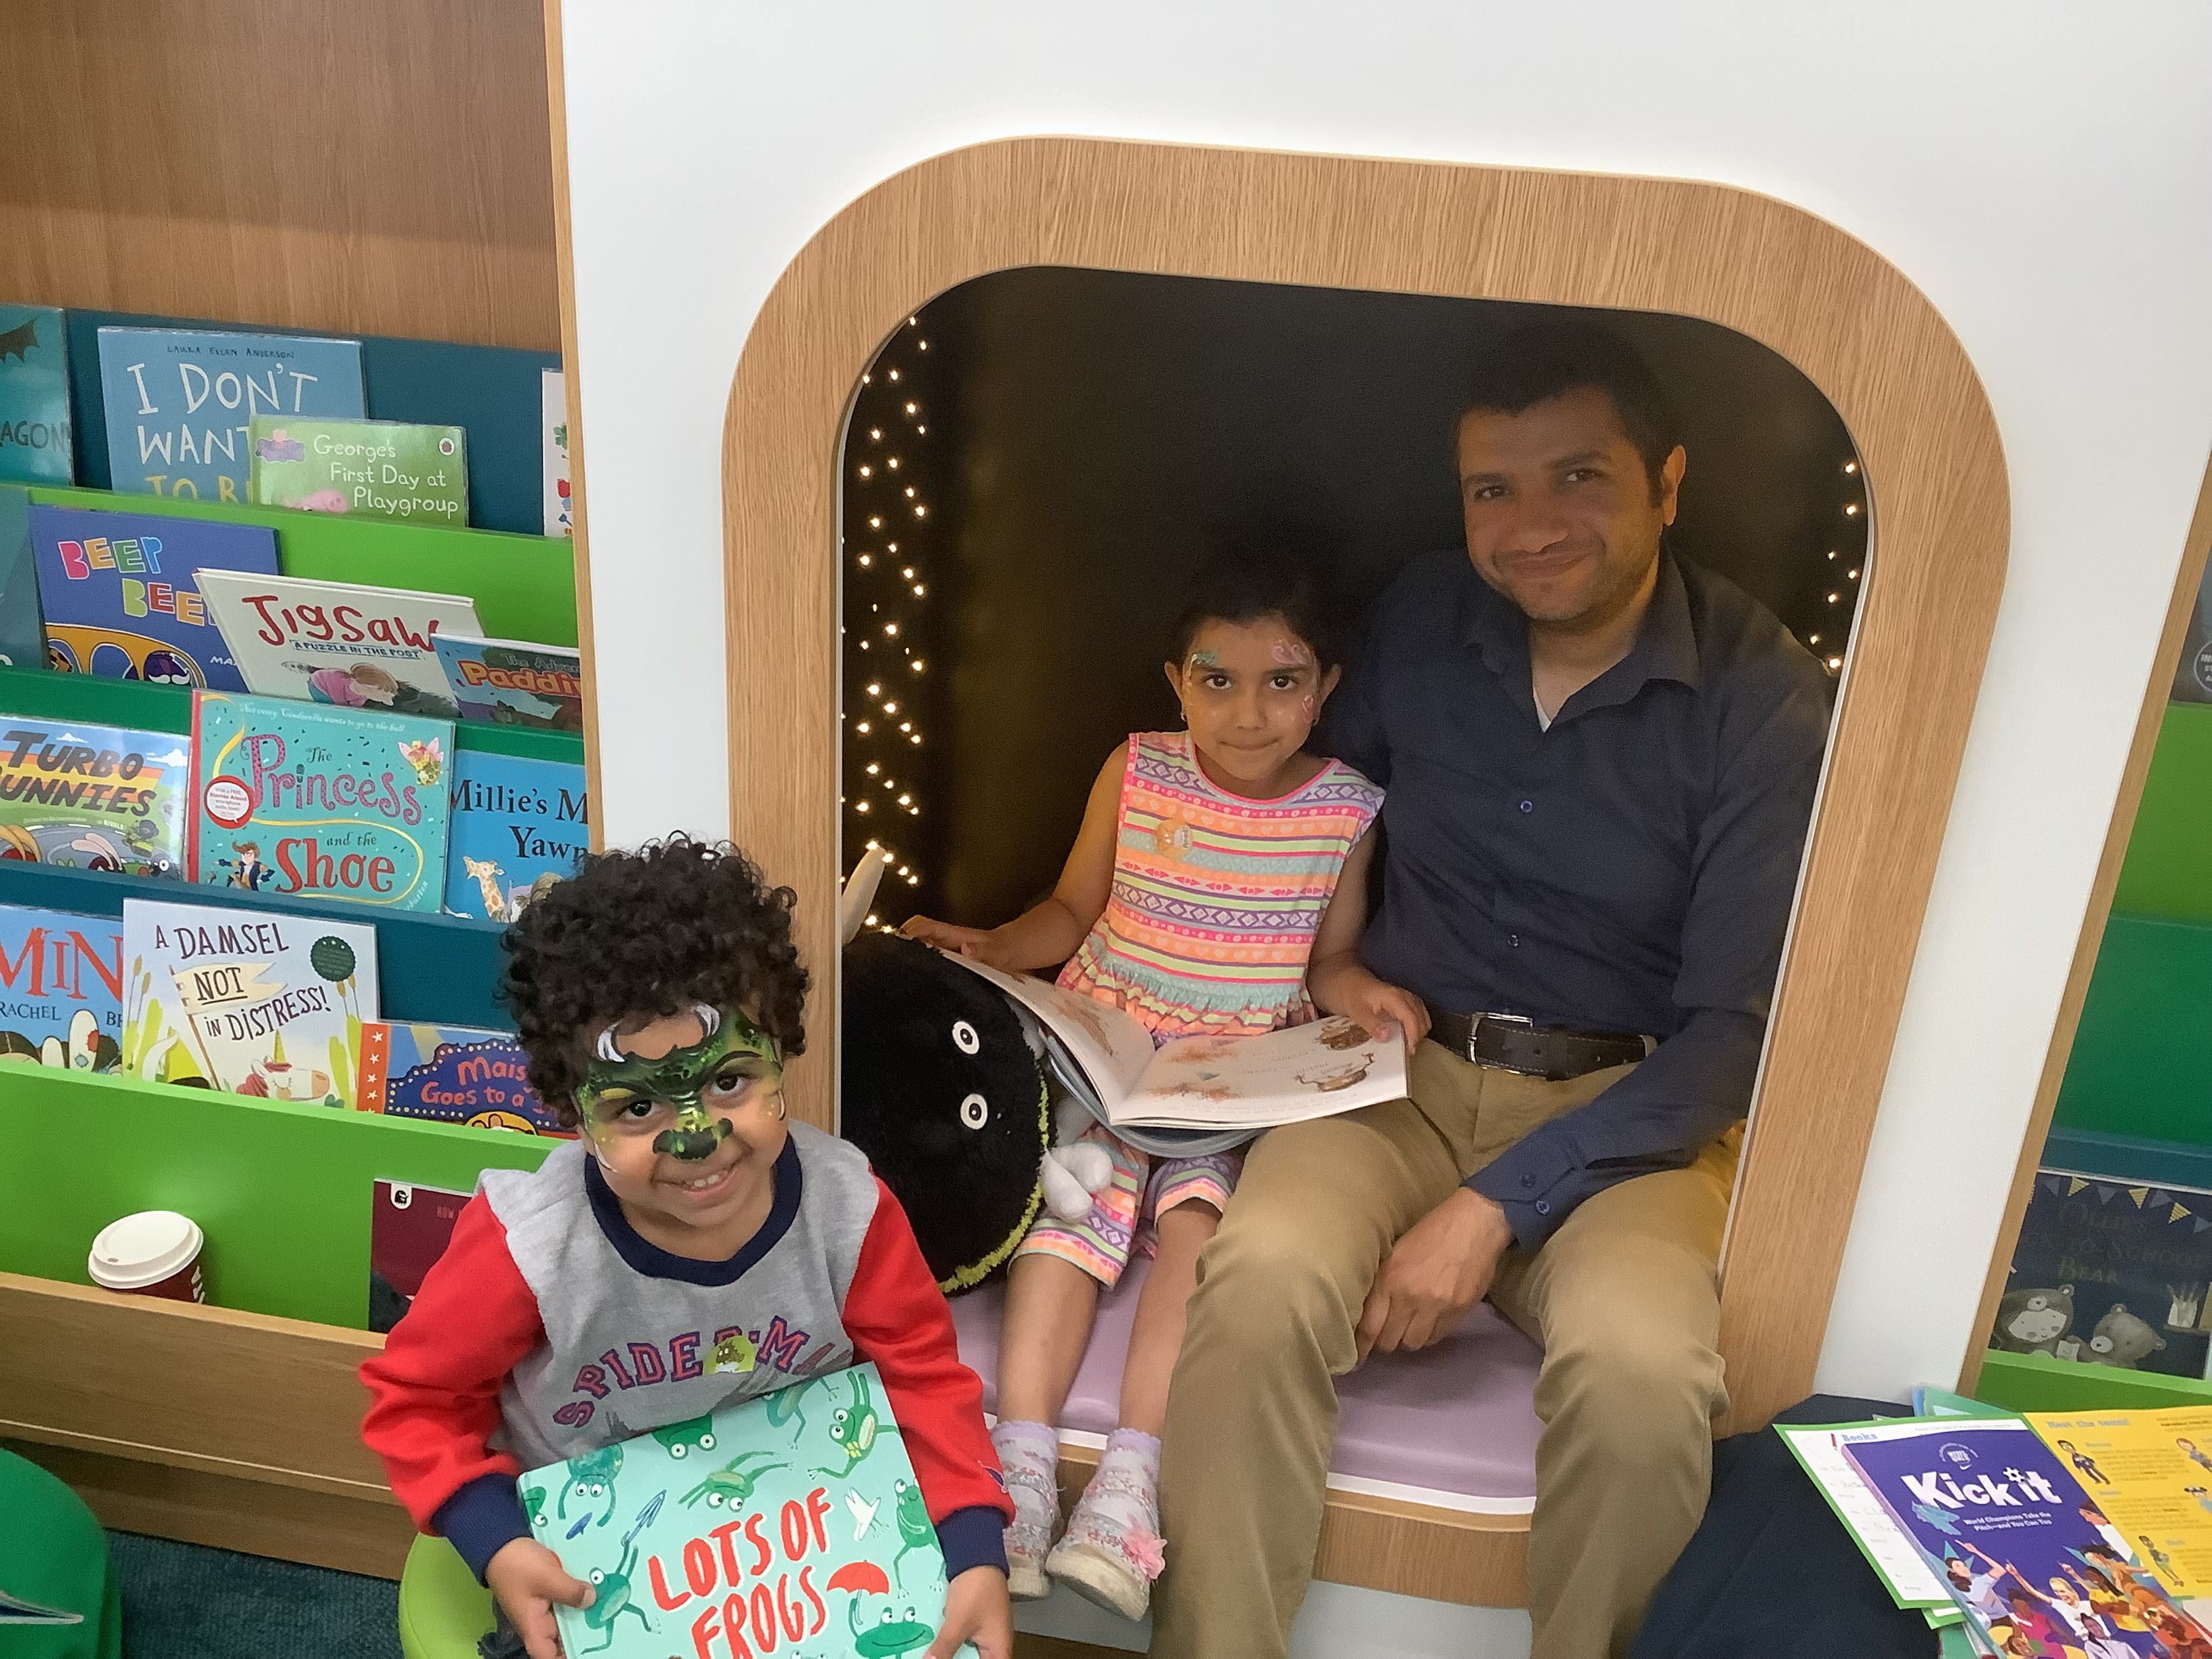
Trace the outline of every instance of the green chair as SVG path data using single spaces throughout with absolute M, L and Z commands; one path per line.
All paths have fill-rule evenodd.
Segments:
M 476 1659 L 478 1640 L 491 1631 L 495 1622 L 492 1596 L 476 1579 L 449 1542 L 443 1538 L 418 1535 L 412 1544 L 403 1569 L 398 1594 L 398 1620 L 401 1645 L 405 1659 Z M 13 1659 L 1 1647 L 0 1659 Z
M 119 1587 L 113 1575 L 106 1534 L 86 1505 L 58 1478 L 19 1455 L 0 1450 L 0 1609 L 21 1615 L 52 1614 L 75 1622 L 0 1623 L 0 1659 L 120 1659 L 122 1625 Z

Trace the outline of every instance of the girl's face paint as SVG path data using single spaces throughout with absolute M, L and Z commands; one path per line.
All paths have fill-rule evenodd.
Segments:
M 620 1022 L 599 1037 L 576 1098 L 581 1124 L 611 1188 L 641 1231 L 679 1251 L 683 1237 L 692 1230 L 712 1231 L 756 1205 L 773 1186 L 772 1167 L 785 1142 L 778 1045 L 740 1010 L 701 1007 L 641 1022 L 625 1032 Z
M 1279 616 L 1244 623 L 1211 620 L 1200 628 L 1182 664 L 1166 666 L 1203 769 L 1221 787 L 1249 797 L 1265 799 L 1287 793 L 1298 756 L 1338 676 L 1335 670 L 1322 672 L 1313 651 Z

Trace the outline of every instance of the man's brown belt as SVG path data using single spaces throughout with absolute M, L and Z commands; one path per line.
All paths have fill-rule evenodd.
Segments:
M 1430 1006 L 1431 1038 L 1455 1054 L 1477 1063 L 1553 1082 L 1645 1059 L 1654 1044 L 1644 1036 L 1537 1025 L 1524 1017 L 1489 1013 L 1455 1013 Z

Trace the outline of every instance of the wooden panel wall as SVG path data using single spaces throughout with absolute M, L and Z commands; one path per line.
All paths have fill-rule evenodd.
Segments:
M 343 7 L 302 0 L 75 0 L 7 9 L 9 80 L 0 117 L 0 300 L 553 350 L 561 347 L 543 22 L 538 0 L 360 0 Z
M 1694 182 L 1042 137 L 987 143 L 925 161 L 863 195 L 822 228 L 788 267 L 760 312 L 733 379 L 723 447 L 730 661 L 778 664 L 778 672 L 732 677 L 733 833 L 800 897 L 800 948 L 817 965 L 833 960 L 840 775 L 836 457 L 852 389 L 882 342 L 921 303 L 970 276 L 1035 264 L 1668 312 L 1707 319 L 1763 341 L 1796 365 L 1843 415 L 1866 464 L 1877 537 L 1741 1174 L 1724 1268 L 1723 1336 L 1735 1426 L 1755 1425 L 1809 1391 L 2001 590 L 2009 535 L 2007 475 L 1994 416 L 1965 351 L 1928 301 L 1874 251 L 1813 215 L 1748 191 Z M 819 1124 L 833 1117 L 834 1009 L 826 997 L 811 1012 L 815 1041 L 790 1076 L 794 1109 Z

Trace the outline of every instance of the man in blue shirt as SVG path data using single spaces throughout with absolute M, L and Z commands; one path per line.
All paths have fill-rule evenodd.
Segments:
M 1545 1346 L 1528 1585 L 1536 1659 L 1624 1655 L 1652 1592 L 1698 1523 L 1709 1486 L 1711 1419 L 1724 1407 L 1715 1267 L 1826 735 L 1831 687 L 1823 668 L 1754 599 L 1664 548 L 1686 460 L 1649 368 L 1601 327 L 1562 321 L 1516 332 L 1482 367 L 1456 433 L 1468 549 L 1414 561 L 1375 609 L 1367 650 L 1328 710 L 1336 751 L 1386 787 L 1382 898 L 1357 946 L 1316 957 L 1308 981 L 1320 1006 L 1416 1038 L 1408 1100 L 1271 1132 L 1256 1145 L 1202 1271 L 1171 1395 L 1163 1463 L 1169 1568 L 1155 1604 L 1154 1655 L 1179 1659 L 1281 1655 L 1314 1559 L 1336 1424 L 1334 1380 L 1372 1352 L 1420 1348 L 1444 1337 L 1484 1295 Z

